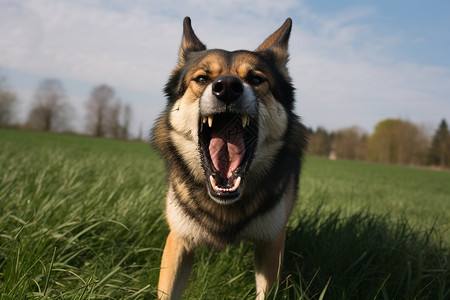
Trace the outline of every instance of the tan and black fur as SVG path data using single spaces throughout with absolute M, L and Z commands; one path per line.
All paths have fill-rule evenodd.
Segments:
M 156 122 L 153 132 L 153 143 L 166 161 L 169 185 L 166 204 L 166 216 L 170 229 L 162 259 L 158 290 L 160 299 L 179 299 L 186 284 L 193 262 L 195 248 L 205 243 L 219 249 L 243 239 L 255 241 L 255 271 L 258 299 L 263 299 L 276 280 L 284 248 L 285 226 L 296 200 L 302 156 L 306 145 L 306 130 L 293 111 L 294 91 L 287 68 L 288 54 L 287 49 L 292 23 L 290 18 L 254 51 L 239 50 L 231 52 L 219 49 L 207 50 L 205 45 L 195 35 L 189 18 L 185 18 L 178 64 L 170 77 L 165 89 L 168 100 L 166 108 Z

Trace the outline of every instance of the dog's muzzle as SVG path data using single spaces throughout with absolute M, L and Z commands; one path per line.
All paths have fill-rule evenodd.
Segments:
M 256 100 L 253 93 L 248 91 L 240 79 L 231 75 L 223 75 L 216 78 L 212 83 L 210 89 L 206 89 L 204 93 L 212 93 L 201 98 L 208 103 L 201 103 L 206 109 L 207 113 L 201 112 L 199 123 L 199 148 L 204 169 L 209 193 L 212 199 L 221 204 L 230 204 L 239 200 L 246 172 L 253 158 L 257 142 L 258 122 L 255 113 L 256 109 L 249 110 L 248 108 L 254 108 Z

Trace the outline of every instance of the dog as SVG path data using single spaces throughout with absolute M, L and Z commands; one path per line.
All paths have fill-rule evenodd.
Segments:
M 294 111 L 294 89 L 287 69 L 288 55 L 288 42 L 293 22 L 289 17 L 280 28 L 271 35 L 254 51 L 241 50 L 232 52 L 220 49 L 208 50 L 193 31 L 190 18 L 186 17 L 183 24 L 183 34 L 178 56 L 178 61 L 164 89 L 167 99 L 166 107 L 155 123 L 152 133 L 152 142 L 165 161 L 168 175 L 168 189 L 166 201 L 166 217 L 170 230 L 163 252 L 158 287 L 158 298 L 163 299 L 179 299 L 187 283 L 194 259 L 194 251 L 198 246 L 206 244 L 219 249 L 241 240 L 249 240 L 255 243 L 254 263 L 257 299 L 264 299 L 276 281 L 281 266 L 285 239 L 285 227 L 297 198 L 300 170 L 307 141 L 307 130 Z

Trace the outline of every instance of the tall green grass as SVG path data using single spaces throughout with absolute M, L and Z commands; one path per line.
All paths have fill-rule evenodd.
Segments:
M 0 130 L 0 299 L 149 299 L 156 297 L 160 258 L 168 230 L 163 214 L 166 186 L 164 165 L 148 144 L 42 133 Z M 272 299 L 446 299 L 450 298 L 449 225 L 450 173 L 391 166 L 307 158 L 302 176 L 299 202 L 289 224 L 284 268 L 280 275 L 280 282 L 271 293 Z M 252 299 L 255 295 L 252 260 L 252 244 L 243 242 L 219 252 L 203 247 L 196 254 L 196 262 L 184 299 Z
M 413 225 L 426 227 L 434 225 L 450 228 L 450 172 L 423 169 L 401 166 L 387 165 L 350 161 L 333 161 L 316 158 L 308 158 L 304 166 L 303 173 L 306 175 L 301 178 L 302 189 L 300 205 L 303 209 L 310 205 L 310 199 L 316 202 L 316 197 L 322 198 L 324 206 L 328 211 L 343 210 L 349 214 L 362 209 L 383 214 L 388 213 L 395 219 L 405 216 Z

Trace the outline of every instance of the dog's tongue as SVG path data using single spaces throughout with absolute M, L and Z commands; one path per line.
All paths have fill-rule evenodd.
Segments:
M 241 163 L 245 153 L 245 145 L 242 132 L 238 126 L 232 125 L 230 126 L 224 126 L 218 130 L 212 130 L 211 139 L 209 147 L 210 156 L 214 166 L 222 178 L 226 179 L 231 177 L 233 173 Z

